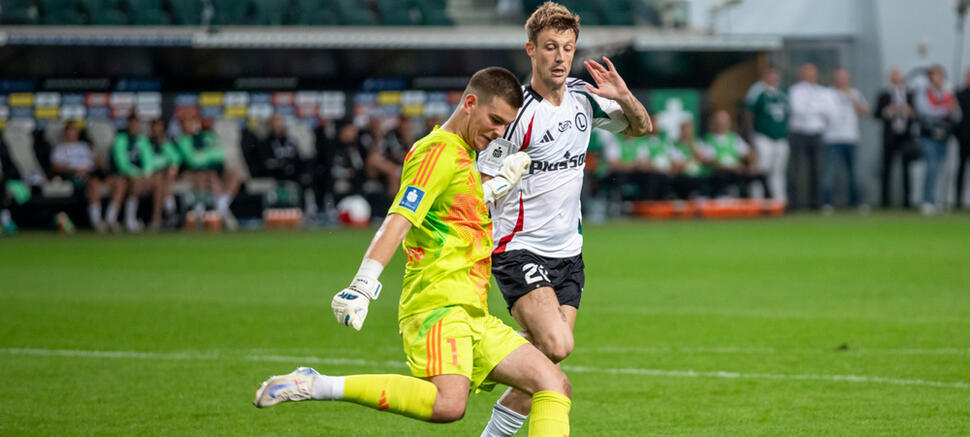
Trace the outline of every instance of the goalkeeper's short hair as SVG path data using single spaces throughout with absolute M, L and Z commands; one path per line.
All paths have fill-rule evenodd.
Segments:
M 513 73 L 506 69 L 501 67 L 488 67 L 477 72 L 473 75 L 465 89 L 464 95 L 475 94 L 484 103 L 488 103 L 495 97 L 500 97 L 511 106 L 515 108 L 520 108 L 523 103 L 523 94 L 520 83 Z

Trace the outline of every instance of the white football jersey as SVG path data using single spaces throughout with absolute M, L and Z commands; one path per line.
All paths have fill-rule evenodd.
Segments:
M 581 196 L 586 155 L 592 129 L 596 126 L 616 133 L 625 130 L 629 124 L 618 103 L 592 94 L 586 88 L 586 81 L 568 77 L 562 103 L 557 107 L 545 100 L 528 85 L 523 87 L 524 102 L 515 119 L 508 127 L 504 138 L 493 141 L 486 150 L 479 153 L 479 168 L 483 174 L 491 176 L 498 174 L 503 158 L 519 151 L 528 153 L 533 163 L 522 179 L 507 195 L 496 201 L 491 210 L 493 222 L 494 254 L 510 250 L 524 249 L 541 256 L 556 258 L 564 258 L 579 255 L 582 249 Z

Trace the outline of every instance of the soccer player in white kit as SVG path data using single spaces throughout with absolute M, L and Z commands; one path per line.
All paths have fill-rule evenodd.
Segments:
M 498 175 L 503 159 L 522 150 L 531 157 L 531 165 L 519 184 L 510 188 L 508 194 L 494 202 L 492 212 L 495 247 L 492 257 L 492 272 L 512 315 L 524 330 L 524 335 L 554 362 L 559 362 L 571 353 L 574 343 L 572 332 L 585 280 L 582 256 L 582 229 L 580 200 L 586 154 L 592 129 L 596 127 L 631 136 L 642 136 L 653 129 L 644 107 L 629 90 L 609 59 L 603 58 L 604 66 L 595 61 L 585 61 L 584 65 L 597 86 L 569 76 L 579 31 L 579 17 L 557 3 L 546 2 L 535 11 L 526 22 L 527 37 L 526 50 L 532 61 L 532 81 L 523 87 L 524 103 L 503 138 L 496 140 L 479 155 L 479 167 L 484 179 Z M 531 408 L 529 394 L 509 388 L 496 404 L 483 436 L 510 436 L 520 428 Z

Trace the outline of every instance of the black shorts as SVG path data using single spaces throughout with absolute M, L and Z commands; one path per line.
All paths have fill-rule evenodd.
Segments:
M 578 309 L 585 282 L 584 263 L 581 255 L 565 258 L 551 258 L 540 256 L 525 250 L 512 250 L 492 256 L 492 273 L 507 304 L 509 311 L 519 298 L 538 288 L 551 287 L 555 292 L 560 305 L 569 305 Z

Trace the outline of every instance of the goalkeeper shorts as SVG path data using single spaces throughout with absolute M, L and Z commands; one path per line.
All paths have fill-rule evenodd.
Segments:
M 409 368 L 415 377 L 424 378 L 446 374 L 465 375 L 471 382 L 471 391 L 491 390 L 496 383 L 485 381 L 493 368 L 516 349 L 529 342 L 499 319 L 489 314 L 474 317 L 462 306 L 449 306 L 413 315 L 401 320 L 400 327 Z

